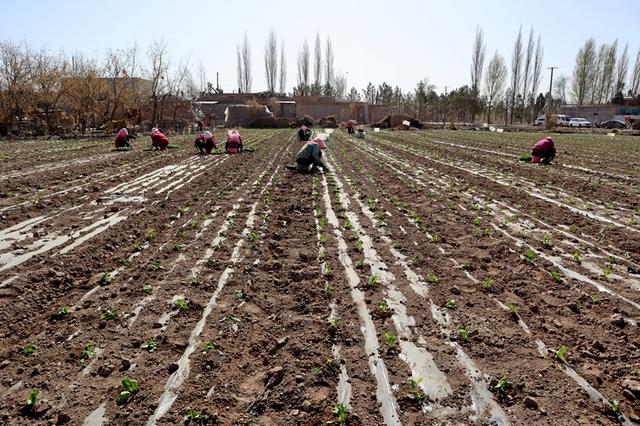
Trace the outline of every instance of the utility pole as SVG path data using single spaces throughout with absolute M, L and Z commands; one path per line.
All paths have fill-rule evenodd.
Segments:
M 553 67 L 549 67 L 547 68 L 551 70 L 550 78 L 549 95 L 549 101 L 547 110 L 547 114 L 551 114 L 551 105 L 553 101 L 552 90 L 553 76 L 554 70 L 558 68 L 559 67 L 555 66 Z

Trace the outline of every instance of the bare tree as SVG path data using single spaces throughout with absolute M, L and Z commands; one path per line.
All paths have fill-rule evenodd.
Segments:
M 531 70 L 532 64 L 534 60 L 534 31 L 532 26 L 529 36 L 527 47 L 525 54 L 524 66 L 522 72 L 523 80 L 522 78 L 523 87 L 523 91 L 521 111 L 522 113 L 521 120 L 521 124 L 524 117 L 525 113 L 524 113 L 528 96 L 527 88 L 529 88 L 529 84 L 531 76 Z
M 485 58 L 486 48 L 484 41 L 484 35 L 482 29 L 478 26 L 476 30 L 476 34 L 472 51 L 471 76 L 472 93 L 474 98 L 474 107 L 472 113 L 472 121 L 475 121 L 476 107 L 479 95 Z
M 543 47 L 541 43 L 541 36 L 539 35 L 536 45 L 536 49 L 532 73 L 531 86 L 531 98 L 535 101 L 539 89 L 542 70 L 544 51 Z M 532 122 L 534 118 L 532 113 L 531 118 Z
M 241 49 L 240 45 L 236 45 L 236 54 L 237 60 L 236 64 L 237 80 L 238 92 L 241 93 L 243 92 L 242 88 L 243 84 L 243 77 L 242 58 Z
M 355 87 L 352 87 L 347 97 L 347 100 L 351 102 L 358 102 L 362 100 L 358 91 Z
M 576 60 L 573 72 L 573 78 L 571 90 L 573 101 L 579 105 L 583 105 L 585 100 L 589 94 L 589 90 L 590 84 L 589 79 L 592 75 L 595 64 L 596 58 L 595 40 L 592 37 L 585 42 L 584 46 L 580 48 L 576 57 Z
M 616 72 L 616 82 L 614 86 L 614 90 L 613 95 L 620 93 L 624 95 L 624 90 L 627 78 L 629 62 L 628 42 L 624 48 L 622 53 L 619 59 Z
M 107 99 L 107 105 L 105 109 L 106 119 L 113 120 L 118 109 L 124 108 L 127 102 L 132 102 L 133 93 L 132 89 L 133 79 L 136 69 L 136 60 L 137 50 L 135 47 L 128 49 L 107 50 L 104 65 L 104 77 L 108 80 L 110 91 L 110 95 Z M 163 55 L 161 55 L 161 60 L 166 60 L 166 42 L 153 42 L 150 50 L 155 44 L 158 48 L 161 44 L 164 49 Z
M 306 39 L 301 47 L 298 52 L 297 65 L 298 93 L 303 96 L 308 94 L 309 89 L 310 55 L 309 47 Z
M 265 66 L 265 74 L 267 85 L 267 91 L 274 94 L 276 89 L 278 60 L 277 41 L 276 31 L 271 27 L 265 46 L 264 60 Z
M 522 29 L 520 28 L 514 46 L 511 68 L 512 73 L 511 80 L 511 97 L 510 101 L 511 109 L 511 114 L 510 121 L 512 124 L 514 120 L 515 104 L 515 99 L 520 92 L 521 84 L 522 54 Z
M 487 122 L 491 123 L 491 109 L 495 101 L 501 97 L 503 92 L 507 76 L 507 67 L 502 56 L 496 51 L 488 66 L 485 78 L 485 92 L 487 99 Z
M 326 45 L 325 60 L 325 80 L 324 93 L 326 96 L 330 96 L 334 94 L 334 80 L 335 76 L 334 65 L 334 56 L 331 41 L 329 37 L 327 37 Z
M 72 57 L 72 65 L 68 82 L 68 93 L 64 100 L 65 106 L 76 119 L 80 126 L 80 131 L 84 135 L 85 131 L 88 126 L 97 126 L 99 110 L 100 106 L 108 96 L 108 89 L 104 79 L 100 78 L 101 77 L 99 68 L 94 60 L 88 59 L 81 55 L 76 55 Z
M 313 71 L 314 79 L 312 94 L 319 94 L 322 86 L 321 76 L 322 78 L 322 60 L 321 43 L 319 33 L 317 33 L 314 49 L 314 67 Z
M 205 92 L 207 88 L 207 84 L 206 69 L 203 64 L 201 60 L 199 60 L 198 67 L 198 69 L 199 91 L 204 93 Z
M 284 39 L 281 39 L 280 48 L 280 63 L 279 86 L 279 93 L 284 94 L 286 90 L 287 69 L 286 68 L 285 45 Z
M 635 96 L 640 93 L 640 46 L 637 53 L 631 81 L 631 85 L 630 90 L 632 95 Z
M 338 72 L 334 80 L 333 89 L 336 99 L 341 100 L 345 100 L 347 95 L 346 94 L 346 89 L 347 81 L 346 77 L 342 72 Z
M 68 82 L 67 77 L 69 65 L 67 60 L 63 54 L 53 55 L 43 49 L 33 55 L 33 70 L 32 75 L 36 106 L 42 109 L 46 126 L 47 135 L 51 132 L 52 120 L 52 116 L 62 97 L 67 94 Z
M 32 82 L 33 68 L 32 53 L 30 47 L 25 43 L 16 44 L 10 41 L 0 43 L 0 87 L 2 94 L 0 101 L 6 119 L 12 124 L 17 117 L 18 133 L 21 133 L 21 123 L 31 107 L 33 103 L 33 87 Z
M 158 125 L 158 107 L 160 99 L 166 88 L 165 76 L 169 65 L 168 56 L 168 47 L 165 39 L 160 39 L 162 40 L 152 42 L 148 49 L 147 54 L 150 61 L 151 68 L 148 74 L 148 78 L 151 82 L 151 87 L 150 94 L 152 102 L 152 125 Z
M 167 93 L 163 96 L 162 101 L 160 118 L 162 119 L 165 107 L 166 99 L 169 99 L 171 110 L 171 118 L 174 127 L 177 127 L 178 124 L 176 120 L 177 116 L 177 112 L 181 104 L 181 101 L 185 99 L 184 94 L 188 77 L 190 76 L 190 65 L 189 67 L 190 58 L 188 57 L 180 62 L 174 71 L 167 69 L 165 78 L 167 83 Z
M 604 97 L 605 97 L 602 101 L 605 103 L 609 102 L 611 96 L 613 96 L 613 92 L 615 83 L 615 73 L 617 54 L 617 50 L 618 40 L 616 39 L 613 44 L 609 46 L 609 49 L 604 62 L 602 74 L 602 80 L 603 88 L 602 92 Z
M 560 100 L 564 105 L 566 102 L 566 97 L 569 79 L 567 75 L 561 73 L 554 81 L 554 89 L 553 98 Z
M 601 44 L 596 58 L 591 77 L 589 79 L 591 83 L 589 90 L 591 94 L 591 104 L 593 105 L 602 103 L 604 85 L 603 82 L 603 72 L 605 60 L 608 54 L 609 47 L 605 44 Z
M 252 82 L 251 59 L 251 49 L 247 34 L 245 31 L 242 46 L 239 48 L 241 60 L 241 91 L 244 93 L 250 93 L 252 89 Z

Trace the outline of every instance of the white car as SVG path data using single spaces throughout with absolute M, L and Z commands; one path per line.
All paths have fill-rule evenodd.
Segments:
M 572 118 L 569 122 L 569 127 L 591 127 L 592 123 L 583 118 Z
M 545 116 L 538 116 L 534 122 L 534 126 L 538 126 L 546 124 L 545 123 Z

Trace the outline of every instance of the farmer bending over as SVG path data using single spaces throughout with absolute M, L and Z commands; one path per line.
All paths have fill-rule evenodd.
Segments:
M 307 127 L 304 125 L 299 129 L 298 134 L 299 140 L 304 141 L 309 141 L 311 137 L 311 130 Z
M 319 137 L 311 141 L 307 142 L 299 151 L 296 158 L 297 167 L 297 171 L 301 173 L 313 173 L 318 171 L 318 167 L 322 167 L 324 169 L 328 169 L 322 160 L 322 150 L 326 149 L 326 143 Z
M 153 128 L 151 132 L 152 147 L 156 150 L 164 150 L 168 147 L 169 142 L 168 138 L 157 128 Z
M 359 138 L 364 139 L 365 137 L 365 133 L 363 129 L 361 128 L 357 129 L 356 138 Z
M 346 124 L 347 129 L 349 134 L 351 134 L 355 133 L 354 131 L 354 127 L 356 123 L 356 121 L 354 120 L 348 120 Z
M 545 138 L 537 142 L 534 146 L 532 150 L 532 163 L 538 163 L 549 164 L 556 154 L 556 148 L 555 150 L 554 140 L 550 137 L 545 137 Z
M 228 154 L 239 153 L 243 151 L 243 147 L 242 140 L 240 135 L 235 128 L 228 136 L 225 145 L 225 150 Z
M 123 128 L 119 130 L 116 136 L 115 141 L 115 148 L 119 148 L 130 147 L 130 143 L 129 141 L 130 139 L 134 139 L 137 137 L 129 135 L 128 131 L 126 127 L 123 127 Z
M 198 149 L 200 154 L 211 154 L 212 150 L 217 148 L 214 137 L 210 131 L 205 131 L 194 140 L 194 146 Z

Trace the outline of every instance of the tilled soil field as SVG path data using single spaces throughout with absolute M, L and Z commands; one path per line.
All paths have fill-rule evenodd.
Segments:
M 144 151 L 110 152 L 110 141 L 0 142 L 0 418 L 1 424 L 143 425 L 200 424 L 247 425 L 427 425 L 438 424 L 553 425 L 634 424 L 640 422 L 640 335 L 637 324 L 640 308 L 640 157 L 637 140 L 590 135 L 557 136 L 558 161 L 547 168 L 517 161 L 542 135 L 450 131 L 369 133 L 365 142 L 338 130 L 331 135 L 324 156 L 328 173 L 304 177 L 286 169 L 300 146 L 293 130 L 244 130 L 245 144 L 256 150 L 239 155 L 195 156 L 188 136 L 176 138 L 179 148 L 161 152 Z

